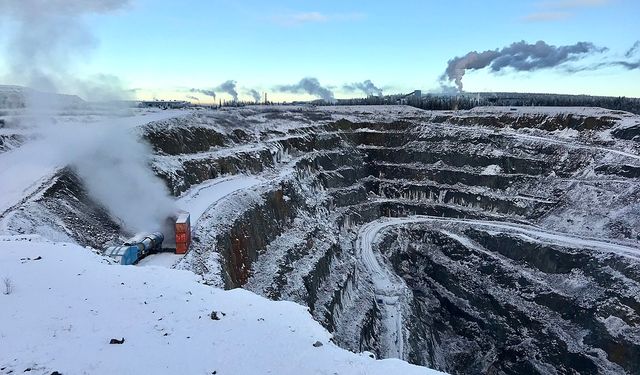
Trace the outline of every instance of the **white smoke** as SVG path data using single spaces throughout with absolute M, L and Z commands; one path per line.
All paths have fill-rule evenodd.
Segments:
M 275 90 L 283 92 L 300 93 L 306 93 L 320 98 L 327 102 L 332 103 L 336 102 L 333 92 L 329 89 L 321 85 L 317 78 L 308 77 L 304 78 L 297 83 L 292 85 L 285 85 L 277 86 Z
M 26 90 L 28 96 L 24 126 L 29 127 L 37 139 L 16 150 L 24 157 L 19 161 L 27 166 L 45 167 L 52 166 L 58 167 L 71 166 L 78 174 L 92 197 L 126 225 L 125 230 L 159 230 L 166 217 L 174 212 L 173 202 L 164 183 L 152 173 L 148 165 L 151 151 L 127 123 L 115 116 L 99 123 L 84 121 L 62 124 L 57 122 L 55 116 L 65 109 L 59 95 L 44 94 L 35 90 Z M 72 90 L 90 99 L 109 100 L 120 98 L 126 91 L 118 78 L 101 74 L 85 80 L 77 79 L 74 69 L 80 59 L 84 57 L 96 42 L 86 26 L 86 16 L 112 12 L 127 5 L 129 0 L 0 0 L 0 21 L 9 25 L 9 50 L 3 55 L 7 59 L 10 79 L 30 87 L 52 93 L 64 90 Z M 113 107 L 112 114 L 119 115 L 119 110 Z
M 74 83 L 78 79 L 70 73 L 78 61 L 97 43 L 89 31 L 84 20 L 87 15 L 108 13 L 124 7 L 129 4 L 129 0 L 1 0 L 0 5 L 0 18 L 10 30 L 8 50 L 4 57 L 7 61 L 11 78 L 38 90 L 54 92 L 60 89 L 67 91 L 75 89 Z
M 261 98 L 261 97 L 260 93 L 257 90 L 253 89 L 248 89 L 247 92 L 247 94 L 251 96 L 256 103 L 260 102 Z
M 214 103 L 216 100 L 216 94 L 214 90 L 206 89 L 201 89 L 193 88 L 189 91 L 193 93 L 198 93 L 203 94 L 209 96 L 211 96 Z
M 516 71 L 533 71 L 550 68 L 555 68 L 569 62 L 574 62 L 591 54 L 607 52 L 607 48 L 598 47 L 589 42 L 579 42 L 573 45 L 559 46 L 550 45 L 542 40 L 532 44 L 522 41 L 514 43 L 501 49 L 489 50 L 481 52 L 472 51 L 460 57 L 449 60 L 447 68 L 441 78 L 442 82 L 454 81 L 459 91 L 463 89 L 462 79 L 467 71 L 488 68 L 493 72 L 498 72 L 509 67 Z
M 228 94 L 232 97 L 234 102 L 238 102 L 238 93 L 236 89 L 236 81 L 230 80 L 228 80 L 219 85 L 216 89 L 216 91 L 223 92 Z
M 382 89 L 378 88 L 371 80 L 366 80 L 362 82 L 357 82 L 349 84 L 345 84 L 343 87 L 344 90 L 349 92 L 362 91 L 365 95 L 370 96 L 376 96 L 381 97 L 383 94 Z
M 91 197 L 102 205 L 119 221 L 125 225 L 124 230 L 131 232 L 161 230 L 165 219 L 176 212 L 174 203 L 165 184 L 148 168 L 149 156 L 153 153 L 148 144 L 140 141 L 138 136 L 128 123 L 117 118 L 111 118 L 94 123 L 45 124 L 39 123 L 37 128 L 39 139 L 24 146 L 19 150 L 22 156 L 20 163 L 31 165 L 70 166 L 82 180 Z

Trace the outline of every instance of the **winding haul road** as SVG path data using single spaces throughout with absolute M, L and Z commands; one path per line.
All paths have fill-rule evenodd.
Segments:
M 374 252 L 374 244 L 378 235 L 383 231 L 391 227 L 409 224 L 423 223 L 444 224 L 462 224 L 515 234 L 528 240 L 538 242 L 613 253 L 622 256 L 640 260 L 640 248 L 618 243 L 545 230 L 534 226 L 492 221 L 421 216 L 415 216 L 392 218 L 382 218 L 361 226 L 358 233 L 356 243 L 356 252 L 363 270 L 369 277 L 373 285 L 375 296 L 375 302 L 381 312 L 382 322 L 381 349 L 385 358 L 397 358 L 404 359 L 404 350 L 405 338 L 403 326 L 403 310 L 410 300 L 411 292 L 401 278 L 391 270 L 379 252 Z M 438 228 L 444 234 L 466 246 L 475 247 L 466 237 Z
M 230 195 L 237 191 L 247 189 L 264 182 L 264 180 L 253 176 L 243 175 L 236 175 L 225 177 L 209 180 L 193 187 L 176 200 L 177 207 L 190 213 L 192 229 L 194 228 L 202 215 L 208 210 Z M 137 265 L 144 266 L 159 266 L 169 268 L 173 267 L 184 255 L 169 253 L 159 253 L 150 255 L 141 260 Z
M 378 220 L 366 224 L 361 227 L 358 233 L 356 244 L 357 253 L 365 272 L 369 275 L 374 287 L 375 301 L 382 315 L 382 339 L 381 346 L 385 358 L 404 358 L 404 340 L 402 314 L 402 304 L 407 302 L 405 295 L 409 291 L 403 280 L 387 267 L 379 252 L 374 255 L 373 244 L 377 236 L 384 228 L 401 224 L 402 223 L 391 220 Z

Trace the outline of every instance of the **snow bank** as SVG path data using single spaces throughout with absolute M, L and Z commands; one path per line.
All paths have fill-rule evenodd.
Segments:
M 110 264 L 108 260 L 76 245 L 47 242 L 36 236 L 0 236 L 0 279 L 9 278 L 13 286 L 12 294 L 0 294 L 0 368 L 3 372 L 49 374 L 55 370 L 63 374 L 136 374 L 149 373 L 224 374 L 433 374 L 438 372 L 396 360 L 374 360 L 363 354 L 355 354 L 339 348 L 330 342 L 330 334 L 314 321 L 304 307 L 290 302 L 273 302 L 241 289 L 225 291 L 200 284 L 193 273 L 156 267 L 129 267 Z M 110 339 L 123 339 L 123 344 L 110 344 Z M 218 320 L 211 319 L 212 311 L 216 311 Z

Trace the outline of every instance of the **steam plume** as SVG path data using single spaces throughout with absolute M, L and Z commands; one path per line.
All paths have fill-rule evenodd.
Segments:
M 67 86 L 68 89 L 76 89 L 68 86 L 77 80 L 68 71 L 74 59 L 81 56 L 79 51 L 86 51 L 95 45 L 95 41 L 85 26 L 84 17 L 88 15 L 109 13 L 128 5 L 129 0 L 18 0 L 2 0 L 0 4 L 0 18 L 13 28 L 9 41 L 9 52 L 5 55 L 11 77 L 28 86 L 43 91 L 55 92 L 57 88 Z
M 139 230 L 158 230 L 167 216 L 174 211 L 173 203 L 163 182 L 153 174 L 148 167 L 149 147 L 138 139 L 129 126 L 111 118 L 101 124 L 85 123 L 66 125 L 59 124 L 51 117 L 62 109 L 55 95 L 38 95 L 31 96 L 26 108 L 36 121 L 32 129 L 39 138 L 15 150 L 20 156 L 18 163 L 26 166 L 35 165 L 41 168 L 63 167 L 69 165 L 76 170 L 87 188 L 91 197 L 108 209 L 111 214 L 125 223 L 128 229 Z M 9 51 L 3 56 L 7 60 L 11 78 L 34 88 L 53 93 L 61 88 L 71 89 L 67 82 L 73 82 L 73 89 L 91 93 L 96 97 L 110 98 L 119 94 L 121 82 L 113 76 L 101 75 L 82 82 L 74 77 L 74 62 L 85 55 L 95 42 L 85 25 L 85 18 L 90 15 L 103 14 L 116 10 L 128 4 L 127 0 L 1 0 L 0 5 L 0 21 L 9 25 Z
M 589 42 L 579 42 L 573 45 L 561 46 L 554 46 L 541 41 L 531 44 L 521 41 L 510 45 L 499 50 L 489 50 L 481 52 L 472 51 L 461 57 L 456 57 L 449 60 L 447 69 L 441 78 L 443 80 L 453 80 L 461 92 L 463 88 L 462 80 L 467 70 L 477 70 L 489 67 L 493 73 L 509 67 L 517 71 L 534 71 L 547 68 L 553 68 L 568 62 L 575 61 L 592 53 L 606 52 L 607 48 L 600 48 Z
M 251 96 L 256 103 L 257 103 L 261 100 L 261 96 L 259 92 L 258 93 L 255 89 L 251 89 L 247 91 L 247 94 Z
M 335 100 L 333 92 L 327 88 L 323 87 L 316 78 L 307 77 L 300 80 L 297 84 L 289 85 L 282 85 L 277 87 L 276 89 L 281 92 L 302 93 L 307 93 L 311 95 L 316 96 L 326 101 L 331 103 L 335 102 Z
M 232 96 L 233 97 L 233 101 L 237 102 L 238 100 L 238 93 L 236 89 L 236 81 L 230 80 L 228 80 L 218 86 L 215 90 L 226 93 Z
M 368 96 L 382 96 L 382 90 L 374 85 L 371 80 L 366 80 L 363 82 L 358 82 L 344 85 L 343 88 L 344 90 L 352 92 L 360 90 Z
M 200 99 L 197 97 L 189 95 L 187 95 L 186 98 L 189 99 L 194 100 L 200 102 Z
M 192 88 L 190 91 L 190 92 L 194 93 L 198 93 L 203 94 L 209 96 L 211 96 L 214 102 L 216 99 L 216 94 L 214 90 Z

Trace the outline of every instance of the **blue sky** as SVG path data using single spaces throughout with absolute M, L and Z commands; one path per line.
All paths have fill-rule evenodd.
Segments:
M 449 59 L 474 50 L 481 51 L 501 48 L 522 40 L 533 43 L 539 40 L 558 46 L 587 41 L 610 50 L 605 54 L 611 59 L 621 58 L 640 36 L 640 3 L 636 0 L 533 0 L 437 1 L 429 0 L 403 1 L 327 0 L 319 1 L 297 0 L 278 1 L 198 0 L 188 1 L 132 0 L 130 5 L 111 13 L 92 16 L 86 20 L 98 44 L 78 67 L 80 74 L 104 73 L 117 76 L 141 98 L 186 98 L 188 88 L 212 88 L 227 80 L 236 80 L 242 97 L 244 87 L 268 92 L 275 99 L 307 98 L 307 95 L 279 94 L 272 89 L 277 85 L 294 83 L 305 77 L 316 77 L 323 84 L 333 88 L 337 97 L 353 97 L 353 93 L 342 92 L 342 84 L 370 79 L 387 93 L 435 89 Z M 640 70 L 625 70 L 619 66 L 570 74 L 560 69 L 546 69 L 523 73 L 505 69 L 496 74 L 484 69 L 467 73 L 464 82 L 466 91 L 507 91 L 640 96 Z M 590 61 L 596 62 L 604 56 L 593 56 Z

